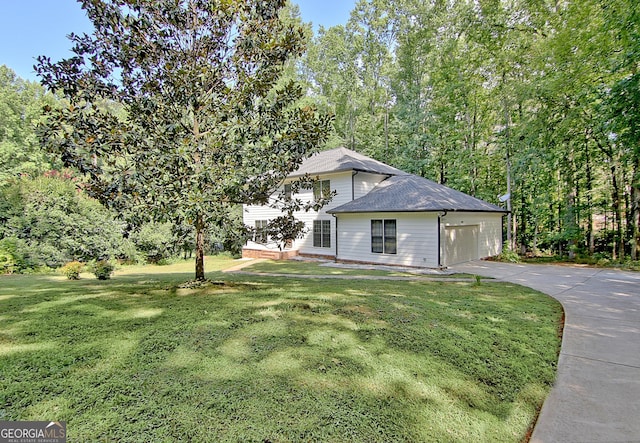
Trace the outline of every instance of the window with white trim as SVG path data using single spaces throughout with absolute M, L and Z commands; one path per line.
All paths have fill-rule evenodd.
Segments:
M 331 189 L 330 180 L 318 180 L 313 183 L 313 191 L 314 201 L 318 201 L 321 199 L 330 197 Z
M 397 254 L 397 236 L 396 219 L 391 219 L 389 220 L 371 220 L 371 253 Z
M 268 242 L 268 236 L 267 232 L 268 220 L 255 220 L 255 236 L 254 240 L 256 243 L 265 244 Z
M 313 247 L 331 248 L 331 224 L 330 220 L 317 220 L 313 222 Z

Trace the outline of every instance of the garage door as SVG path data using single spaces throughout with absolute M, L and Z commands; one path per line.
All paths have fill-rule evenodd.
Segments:
M 447 266 L 470 261 L 475 260 L 479 258 L 478 249 L 478 226 L 453 226 L 445 228 L 444 255 L 444 264 Z

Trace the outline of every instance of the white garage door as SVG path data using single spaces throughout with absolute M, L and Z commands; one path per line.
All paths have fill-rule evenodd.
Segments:
M 478 259 L 479 258 L 478 249 L 478 226 L 454 226 L 445 228 L 444 251 L 444 264 L 447 266 Z

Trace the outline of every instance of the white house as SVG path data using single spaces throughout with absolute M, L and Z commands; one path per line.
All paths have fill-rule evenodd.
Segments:
M 292 180 L 307 174 L 319 181 L 314 189 L 304 190 L 296 197 L 308 202 L 331 191 L 336 193 L 330 203 L 318 211 L 300 212 L 295 216 L 306 224 L 307 232 L 304 238 L 291 242 L 283 247 L 270 241 L 260 230 L 271 219 L 280 215 L 278 211 L 267 206 L 245 205 L 243 216 L 245 224 L 256 227 L 258 234 L 243 249 L 243 256 L 280 259 L 300 255 L 331 258 L 340 261 L 398 265 L 435 268 L 496 255 L 502 251 L 502 220 L 506 210 L 494 205 L 426 179 L 405 172 L 345 148 L 338 148 L 316 154 L 304 161 L 301 167 L 288 178 Z

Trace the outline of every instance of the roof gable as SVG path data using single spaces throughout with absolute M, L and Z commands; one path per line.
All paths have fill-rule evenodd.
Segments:
M 386 175 L 408 175 L 403 171 L 346 148 L 336 148 L 330 150 L 319 152 L 306 159 L 296 171 L 289 176 L 292 177 L 301 176 L 306 174 L 313 175 L 317 175 L 329 173 L 349 171 L 356 171 L 374 173 Z
M 504 209 L 461 192 L 418 176 L 404 173 L 406 175 L 393 176 L 381 182 L 370 192 L 362 197 L 327 211 L 333 213 L 386 212 L 418 212 L 441 211 L 486 212 L 494 212 L 507 213 Z

